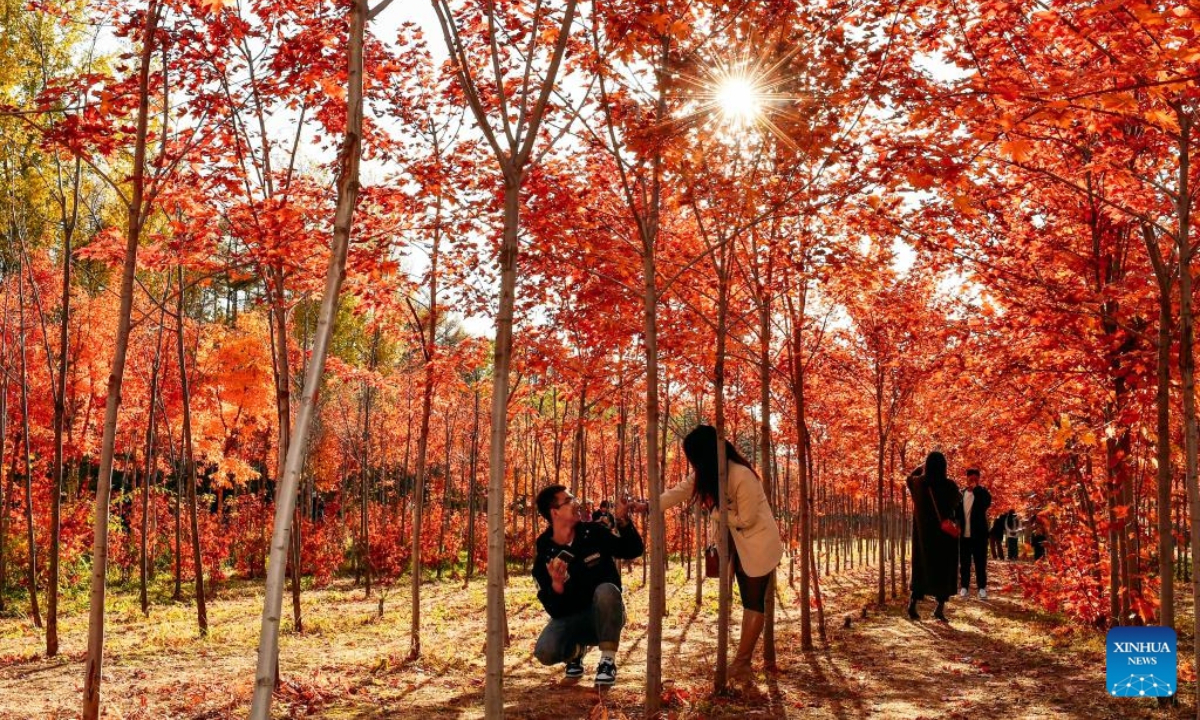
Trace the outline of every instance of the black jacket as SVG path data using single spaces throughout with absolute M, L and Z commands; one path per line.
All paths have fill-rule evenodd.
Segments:
M 539 587 L 538 597 L 548 614 L 553 618 L 565 617 L 587 610 L 591 605 L 596 587 L 604 583 L 612 583 L 621 588 L 621 577 L 614 559 L 633 559 L 641 556 L 644 551 L 644 542 L 633 523 L 611 530 L 599 523 L 581 522 L 576 525 L 574 541 L 567 547 L 554 542 L 552 529 L 545 530 L 536 541 L 537 554 L 534 562 L 533 575 Z M 565 550 L 574 556 L 568 563 L 568 577 L 562 595 L 554 592 L 547 564 Z
M 990 536 L 991 538 L 1000 539 L 1004 537 L 1004 525 L 1007 514 L 1002 514 L 996 518 L 991 525 Z
M 970 517 L 966 519 L 969 524 L 971 540 L 982 542 L 989 534 L 989 526 L 987 520 L 987 512 L 991 504 L 991 494 L 981 485 L 977 485 L 974 491 L 974 497 L 971 510 Z M 964 488 L 959 513 L 960 517 L 964 515 L 965 505 L 965 494 L 968 488 Z

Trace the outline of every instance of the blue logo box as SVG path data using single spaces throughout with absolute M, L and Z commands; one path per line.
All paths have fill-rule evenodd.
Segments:
M 1173 628 L 1149 627 L 1114 627 L 1108 631 L 1106 659 L 1107 690 L 1110 695 L 1121 697 L 1168 697 L 1174 695 L 1177 689 L 1177 638 Z

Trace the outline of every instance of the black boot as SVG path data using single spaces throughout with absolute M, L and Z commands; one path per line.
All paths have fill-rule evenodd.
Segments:
M 916 606 L 918 601 L 914 598 L 912 598 L 909 604 L 907 609 L 908 617 L 913 620 L 920 620 L 920 616 L 917 611 Z
M 949 622 L 945 615 L 944 612 L 945 605 L 944 601 L 938 601 L 937 606 L 933 615 L 934 618 L 942 622 Z

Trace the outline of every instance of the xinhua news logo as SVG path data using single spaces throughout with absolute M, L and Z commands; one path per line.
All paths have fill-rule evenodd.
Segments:
M 1110 695 L 1120 697 L 1168 697 L 1175 694 L 1177 687 L 1177 639 L 1174 629 L 1162 627 L 1115 627 L 1108 631 L 1106 660 L 1107 680 L 1107 690 Z

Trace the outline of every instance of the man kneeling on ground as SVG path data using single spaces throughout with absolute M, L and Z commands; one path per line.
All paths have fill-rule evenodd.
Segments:
M 565 675 L 569 679 L 583 676 L 582 658 L 593 644 L 599 646 L 601 654 L 595 677 L 595 685 L 613 685 L 616 678 L 616 654 L 625 617 L 620 574 L 614 559 L 634 559 L 644 554 L 644 542 L 629 517 L 629 506 L 623 501 L 618 501 L 615 513 L 615 526 L 611 529 L 601 524 L 580 521 L 577 500 L 561 485 L 552 485 L 541 491 L 536 500 L 539 513 L 551 526 L 537 538 L 533 575 L 539 587 L 538 597 L 551 619 L 537 641 L 534 655 L 544 666 L 566 662 Z

